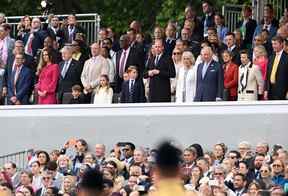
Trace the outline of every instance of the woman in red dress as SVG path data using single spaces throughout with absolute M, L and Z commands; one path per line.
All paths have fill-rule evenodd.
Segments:
M 38 75 L 39 77 L 38 82 L 36 86 L 38 97 L 38 104 L 56 104 L 57 102 L 56 95 L 56 91 L 60 70 L 58 64 L 55 64 L 53 61 L 51 50 L 47 49 L 44 48 L 41 54 L 41 57 L 39 65 Z
M 238 78 L 238 66 L 232 62 L 232 55 L 228 50 L 224 50 L 226 51 L 223 51 L 222 56 L 224 64 L 223 63 L 224 75 L 224 88 L 227 94 L 227 101 L 235 101 L 237 100 Z

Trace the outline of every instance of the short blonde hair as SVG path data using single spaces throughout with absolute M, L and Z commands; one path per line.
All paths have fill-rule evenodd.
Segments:
M 255 46 L 254 49 L 255 50 L 259 51 L 258 52 L 258 55 L 261 56 L 266 56 L 267 58 L 267 52 L 264 46 L 262 45 L 257 45 L 259 46 Z
M 193 52 L 188 51 L 184 51 L 182 55 L 182 63 L 184 59 L 184 57 L 185 57 L 190 59 L 191 65 L 194 65 L 195 61 L 195 58 L 193 54 L 191 53 Z

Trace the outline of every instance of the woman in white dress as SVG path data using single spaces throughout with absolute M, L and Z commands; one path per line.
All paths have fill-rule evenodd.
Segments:
M 178 103 L 189 102 L 193 102 L 196 90 L 196 84 L 197 68 L 195 65 L 195 59 L 193 55 L 190 51 L 184 51 L 183 55 L 182 56 L 182 62 L 183 66 L 179 68 L 179 71 L 178 76 L 176 82 L 176 102 Z
M 173 50 L 172 57 L 174 64 L 176 73 L 176 77 L 175 78 L 171 78 L 170 80 L 171 86 L 171 93 L 172 97 L 171 98 L 172 102 L 175 102 L 176 97 L 175 99 L 176 94 L 175 96 L 176 90 L 176 80 L 179 70 L 179 69 L 182 65 L 182 61 L 181 63 L 182 57 L 182 51 L 178 48 L 176 48 Z
M 97 86 L 94 92 L 95 92 L 94 97 L 94 104 L 110 104 L 112 103 L 113 91 L 109 84 L 109 77 L 106 75 L 101 75 L 100 79 L 100 83 L 99 86 Z

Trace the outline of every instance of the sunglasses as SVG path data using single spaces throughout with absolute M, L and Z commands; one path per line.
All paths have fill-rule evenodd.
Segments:
M 48 180 L 52 178 L 49 177 L 42 177 L 43 180 Z
M 173 55 L 181 55 L 180 51 L 179 53 L 177 53 L 179 52 L 174 52 Z
M 268 173 L 270 171 L 268 170 L 260 170 L 261 173 Z

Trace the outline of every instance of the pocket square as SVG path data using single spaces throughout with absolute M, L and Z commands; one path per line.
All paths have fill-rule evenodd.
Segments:
M 213 70 L 210 70 L 210 72 L 215 72 L 215 69 L 211 69 Z

